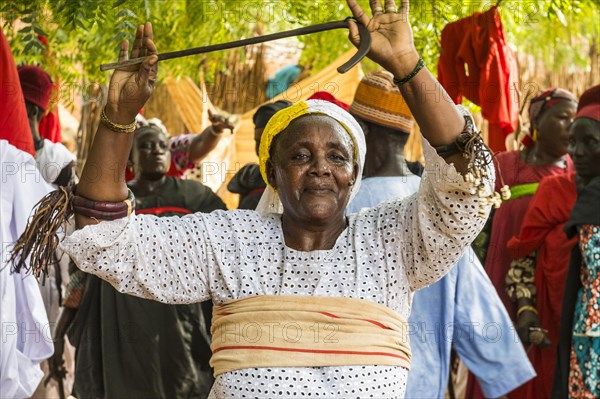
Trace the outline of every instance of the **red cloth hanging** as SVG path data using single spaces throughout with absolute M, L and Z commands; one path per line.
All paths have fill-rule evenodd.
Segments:
M 35 151 L 24 100 L 17 70 L 12 53 L 3 31 L 0 29 L 0 139 L 4 139 L 14 146 L 35 156 Z
M 48 111 L 43 117 L 40 122 L 38 128 L 39 133 L 42 138 L 47 139 L 55 143 L 62 143 L 61 127 L 59 115 L 59 110 L 58 103 L 60 86 L 60 82 L 55 82 L 50 96 Z M 54 61 L 49 64 L 53 65 L 57 64 L 56 63 L 48 44 L 48 38 L 39 34 L 37 38 L 44 46 L 44 56 L 48 59 Z
M 499 10 L 495 6 L 483 13 L 477 13 L 449 24 L 442 30 L 441 41 L 442 48 L 438 66 L 438 79 L 455 103 L 462 103 L 463 96 L 481 108 L 483 117 L 489 121 L 489 145 L 495 151 L 505 150 L 505 137 L 515 131 L 517 126 L 519 105 L 514 91 L 518 84 L 518 68 L 515 55 L 506 42 Z
M 62 143 L 61 126 L 59 116 L 59 111 L 58 107 L 56 107 L 44 115 L 39 124 L 38 130 L 42 138 L 47 139 L 55 143 Z

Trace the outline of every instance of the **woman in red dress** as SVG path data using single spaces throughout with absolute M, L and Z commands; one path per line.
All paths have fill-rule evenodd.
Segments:
M 538 376 L 520 389 L 527 391 L 526 397 L 536 397 L 549 398 L 556 365 L 556 358 L 561 316 L 561 310 L 569 261 L 572 249 L 577 242 L 577 235 L 568 240 L 563 230 L 577 198 L 576 179 L 574 172 L 544 178 L 532 199 L 521 226 L 520 234 L 509 241 L 508 248 L 514 260 L 510 267 L 506 280 L 507 292 L 518 307 L 516 322 L 516 329 L 523 343 L 528 349 L 529 358 Z M 545 331 L 544 335 L 536 333 L 540 328 Z
M 505 290 L 505 281 L 512 259 L 511 253 L 507 246 L 510 239 L 518 235 L 527 210 L 540 181 L 545 177 L 574 172 L 573 162 L 567 154 L 569 139 L 569 127 L 576 113 L 577 107 L 576 97 L 568 91 L 560 88 L 553 88 L 545 91 L 532 99 L 529 110 L 531 145 L 520 151 L 509 151 L 498 154 L 495 160 L 497 168 L 502 175 L 504 182 L 511 190 L 511 198 L 496 211 L 492 220 L 491 233 L 484 267 L 512 319 L 517 320 L 517 304 L 510 299 Z M 472 398 L 483 398 L 481 391 L 470 374 L 467 391 Z M 529 385 L 527 384 L 508 396 L 512 398 L 541 398 L 540 393 L 530 397 L 523 391 Z M 500 190 L 502 183 L 501 178 L 496 178 L 496 189 Z
M 529 111 L 531 125 L 530 129 L 533 144 L 521 151 L 502 152 L 495 158 L 505 182 L 511 189 L 511 199 L 495 212 L 493 219 L 490 239 L 485 264 L 486 270 L 511 316 L 515 318 L 517 310 L 505 292 L 505 278 L 512 259 L 511 255 L 507 248 L 508 241 L 514 236 L 518 235 L 527 208 L 540 180 L 545 177 L 574 171 L 572 162 L 567 153 L 569 133 L 568 129 L 576 113 L 577 103 L 575 96 L 565 90 L 558 88 L 545 91 L 531 100 Z M 502 184 L 500 179 L 496 179 L 496 190 L 500 189 Z

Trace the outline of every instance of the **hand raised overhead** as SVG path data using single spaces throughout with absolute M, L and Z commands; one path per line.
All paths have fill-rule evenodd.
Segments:
M 148 22 L 138 26 L 130 58 L 146 57 L 142 64 L 115 70 L 110 81 L 106 111 L 108 117 L 113 123 L 126 124 L 132 122 L 137 114 L 149 98 L 155 86 L 158 72 L 158 63 L 157 50 L 153 40 L 152 24 Z M 121 44 L 120 54 L 118 58 L 119 62 L 129 59 L 129 42 L 125 39 Z
M 372 45 L 368 57 L 399 78 L 408 74 L 415 66 L 419 58 L 414 45 L 412 30 L 408 20 L 409 8 L 409 0 L 402 1 L 399 10 L 393 0 L 385 0 L 384 5 L 378 0 L 371 0 L 370 4 L 373 17 L 369 17 L 355 0 L 347 0 L 348 5 L 355 19 L 366 27 L 371 33 Z M 357 47 L 360 42 L 357 25 L 351 21 L 349 28 L 349 39 Z

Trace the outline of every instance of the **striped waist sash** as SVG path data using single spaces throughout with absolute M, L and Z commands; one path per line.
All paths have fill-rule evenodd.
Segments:
M 215 376 L 229 371 L 246 368 L 287 367 L 312 367 L 366 365 L 383 365 L 410 368 L 411 355 L 408 336 L 408 326 L 404 318 L 386 306 L 362 299 L 302 296 L 280 296 L 262 295 L 227 302 L 213 307 L 212 334 L 211 347 L 213 354 L 210 362 L 215 371 Z

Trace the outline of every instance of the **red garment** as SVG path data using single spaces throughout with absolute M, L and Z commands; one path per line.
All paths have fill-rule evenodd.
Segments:
M 495 213 L 491 231 L 490 241 L 485 264 L 485 269 L 510 315 L 513 321 L 516 315 L 516 305 L 512 303 L 505 292 L 505 277 L 512 259 L 511 255 L 507 248 L 508 241 L 514 236 L 518 235 L 532 196 L 525 196 L 505 202 Z M 544 177 L 562 174 L 575 171 L 572 161 L 567 155 L 567 167 L 563 168 L 556 166 L 540 166 L 527 164 L 521 160 L 519 151 L 499 153 L 494 161 L 499 168 L 505 183 L 510 187 L 523 184 L 540 182 Z M 502 184 L 499 177 L 496 180 L 496 191 L 500 190 Z
M 505 278 L 512 259 L 511 253 L 507 247 L 509 240 L 514 236 L 518 236 L 531 200 L 539 195 L 525 196 L 505 202 L 495 213 L 493 220 L 489 246 L 485 264 L 485 269 L 512 319 L 516 319 L 516 304 L 509 299 L 505 291 Z M 519 151 L 499 153 L 495 160 L 495 164 L 499 167 L 505 183 L 510 187 L 518 185 L 539 182 L 546 176 L 563 176 L 567 173 L 574 173 L 574 167 L 571 159 L 567 155 L 567 167 L 529 165 L 521 160 Z M 470 373 L 466 397 L 473 399 L 484 399 L 483 393 Z M 526 392 L 522 391 L 523 387 L 529 387 L 530 383 L 510 393 L 509 398 L 514 399 L 537 399 L 542 397 L 541 391 L 535 391 L 535 395 L 527 396 Z M 502 183 L 497 175 L 496 184 L 496 190 L 499 190 Z M 539 201 L 546 200 L 548 195 L 545 189 Z M 553 192 L 551 198 L 557 198 L 557 193 Z M 552 356 L 556 358 L 556 350 Z M 538 377 L 531 381 L 539 381 Z M 560 201 L 552 202 L 563 202 L 562 196 Z M 539 288 L 536 280 L 536 288 Z
M 337 99 L 330 93 L 326 91 L 317 91 L 307 99 L 316 99 L 328 101 L 333 103 L 337 105 L 346 111 L 349 111 L 350 105 Z
M 181 179 L 185 179 L 186 177 L 186 173 L 188 169 L 180 169 L 174 161 L 172 158 L 169 169 L 166 175 L 169 176 L 173 176 Z
M 596 85 L 583 93 L 580 98 L 577 111 L 576 118 L 586 117 L 600 122 L 600 85 Z
M 514 53 L 506 42 L 499 10 L 495 6 L 483 13 L 477 13 L 449 24 L 443 29 L 441 37 L 441 53 L 438 65 L 438 79 L 455 103 L 461 103 L 463 96 L 481 107 L 483 117 L 489 121 L 489 145 L 495 151 L 505 150 L 505 137 L 517 129 L 519 106 L 514 91 L 518 84 L 518 67 Z
M 575 178 L 575 173 L 546 177 L 541 182 L 530 204 L 521 227 L 520 235 L 509 240 L 508 247 L 514 259 L 521 258 L 537 250 L 535 282 L 537 293 L 536 305 L 541 326 L 548 330 L 547 336 L 552 342 L 551 346 L 544 348 L 534 345 L 528 354 L 538 376 L 518 389 L 519 397 L 534 398 L 550 398 L 556 364 L 560 325 L 562 302 L 572 247 L 578 242 L 578 236 L 568 239 L 563 230 L 564 225 L 568 221 L 577 196 Z
M 0 139 L 4 139 L 14 146 L 35 156 L 35 151 L 27 113 L 17 70 L 12 53 L 5 36 L 2 30 L 0 30 Z
M 163 206 L 161 207 L 147 208 L 139 210 L 136 210 L 136 214 L 142 214 L 161 215 L 165 213 L 178 213 L 184 215 L 193 213 L 185 208 L 173 206 Z
M 42 138 L 47 139 L 55 143 L 62 143 L 61 128 L 59 116 L 59 111 L 57 107 L 53 110 L 44 115 L 39 124 L 38 130 Z

